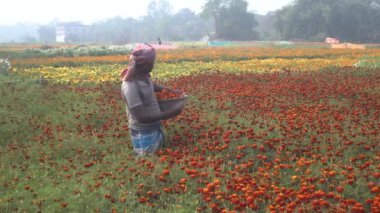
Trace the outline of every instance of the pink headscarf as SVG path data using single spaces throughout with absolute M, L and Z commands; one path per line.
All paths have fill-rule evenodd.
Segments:
M 156 56 L 156 52 L 154 48 L 151 46 L 147 44 L 143 44 L 135 47 L 135 48 L 130 56 L 130 62 L 128 68 L 127 68 L 122 71 L 120 76 L 122 80 L 130 79 L 130 78 L 135 70 L 135 66 L 137 65 L 141 65 L 145 64 L 153 66 L 155 61 Z

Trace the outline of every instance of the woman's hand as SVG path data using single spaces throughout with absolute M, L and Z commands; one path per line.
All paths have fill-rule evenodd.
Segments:
M 173 107 L 167 110 L 162 112 L 163 117 L 163 121 L 164 120 L 175 117 L 176 116 L 182 113 L 182 112 L 184 108 L 185 103 L 183 102 L 178 102 L 172 106 Z

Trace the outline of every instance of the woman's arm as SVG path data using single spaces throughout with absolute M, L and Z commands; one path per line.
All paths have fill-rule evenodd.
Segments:
M 150 123 L 155 122 L 161 120 L 166 120 L 174 117 L 180 114 L 182 111 L 184 107 L 184 103 L 179 102 L 171 108 L 171 109 L 157 113 L 155 112 L 147 112 L 144 110 L 142 105 L 130 109 L 131 113 L 132 114 L 133 114 L 137 121 L 143 123 Z
M 160 92 L 164 89 L 166 89 L 166 87 L 161 85 L 159 85 L 154 82 L 153 81 L 154 92 Z

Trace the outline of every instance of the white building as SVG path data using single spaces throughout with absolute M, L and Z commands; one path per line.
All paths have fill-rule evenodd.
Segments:
M 62 23 L 57 25 L 56 28 L 56 42 L 60 42 L 65 43 L 82 41 L 89 27 L 78 22 L 69 22 L 67 23 Z

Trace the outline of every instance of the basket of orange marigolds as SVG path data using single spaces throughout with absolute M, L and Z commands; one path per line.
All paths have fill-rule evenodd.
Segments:
M 174 105 L 181 102 L 185 103 L 187 99 L 188 95 L 187 95 L 184 93 L 175 92 L 165 89 L 160 92 L 157 92 L 156 95 L 157 100 L 161 111 L 165 111 L 169 109 Z

